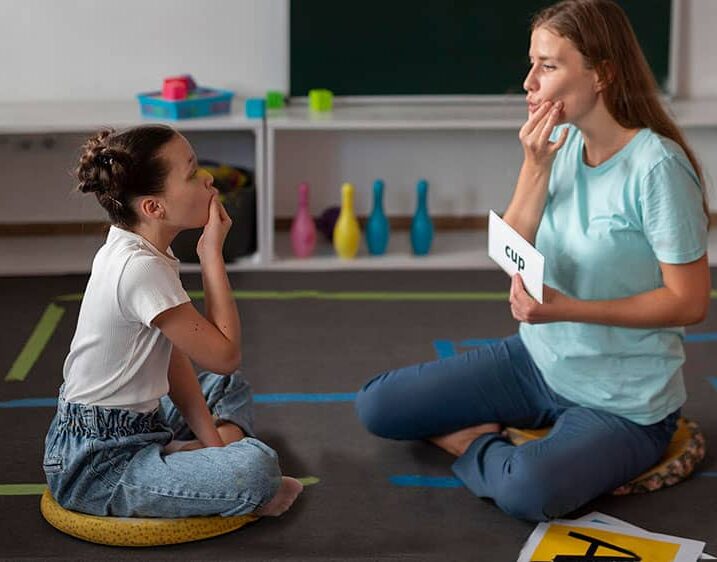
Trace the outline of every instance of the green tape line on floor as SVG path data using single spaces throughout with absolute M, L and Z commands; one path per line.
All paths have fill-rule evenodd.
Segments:
M 46 484 L 5 484 L 0 486 L 0 496 L 40 495 L 42 495 L 47 487 Z M 306 476 L 308 477 L 297 478 L 305 487 L 317 484 L 321 481 L 319 478 L 312 476 Z
M 0 486 L 0 496 L 34 495 L 41 495 L 47 487 L 46 484 L 5 484 Z
M 405 292 L 401 291 L 373 292 L 335 292 L 311 290 L 292 290 L 288 291 L 232 291 L 233 297 L 238 300 L 296 300 L 307 299 L 347 301 L 504 301 L 508 299 L 509 292 L 489 292 L 485 291 L 467 292 Z M 61 302 L 77 302 L 82 300 L 83 293 L 59 295 L 54 300 Z M 187 291 L 188 295 L 195 300 L 204 299 L 204 291 Z
M 421 301 L 504 301 L 508 299 L 509 292 L 361 292 L 329 292 L 310 290 L 295 291 L 233 291 L 234 298 L 240 300 L 284 300 L 307 299 L 340 300 L 373 301 L 406 301 L 410 300 Z M 55 300 L 63 302 L 82 301 L 83 293 L 59 295 Z M 190 298 L 200 300 L 204 298 L 204 291 L 187 291 Z M 717 298 L 717 290 L 711 290 L 711 298 Z
M 23 381 L 34 364 L 38 359 L 55 330 L 65 311 L 63 308 L 51 302 L 46 309 L 42 317 L 36 326 L 27 342 L 6 376 L 4 381 Z
M 310 290 L 297 290 L 293 291 L 233 291 L 234 298 L 240 300 L 297 300 L 308 299 L 338 301 L 470 301 L 504 301 L 508 299 L 509 292 L 408 292 L 402 291 L 390 292 L 334 292 Z M 194 299 L 204 299 L 204 291 L 189 291 L 189 296 Z

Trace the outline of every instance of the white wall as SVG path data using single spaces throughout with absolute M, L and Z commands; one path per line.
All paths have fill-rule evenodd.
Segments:
M 678 69 L 678 93 L 686 97 L 712 97 L 717 96 L 717 32 L 717 0 L 672 0 L 681 2 L 684 16 L 680 32 L 679 59 L 681 63 Z
M 287 89 L 288 1 L 281 0 L 0 0 L 0 56 L 3 78 L 0 82 L 0 101 L 103 99 L 131 99 L 137 93 L 160 88 L 163 77 L 186 72 L 192 73 L 200 84 L 231 89 L 242 95 L 262 95 L 269 89 Z
M 138 92 L 160 88 L 162 76 L 191 72 L 201 84 L 231 89 L 241 96 L 262 95 L 269 89 L 288 90 L 288 0 L 0 0 L 0 58 L 4 77 L 0 82 L 0 102 L 36 100 L 130 99 Z M 370 182 L 378 176 L 387 181 L 386 211 L 393 214 L 410 214 L 416 179 L 424 176 L 432 182 L 431 207 L 436 214 L 467 215 L 503 208 L 514 185 L 521 159 L 516 132 L 399 133 L 288 135 L 280 141 L 276 207 L 278 215 L 290 215 L 294 210 L 295 186 L 300 181 L 310 181 L 315 186 L 311 208 L 316 212 L 338 202 L 340 182 L 350 180 L 357 184 L 359 213 L 368 211 Z M 54 148 L 44 148 L 45 136 L 0 136 L 0 222 L 55 222 L 103 219 L 103 214 L 92 199 L 73 196 L 71 171 L 82 136 L 54 135 Z M 679 94 L 695 97 L 717 96 L 717 0 L 674 0 L 683 2 L 677 81 Z M 239 164 L 253 162 L 245 133 L 193 137 L 201 157 L 221 158 Z M 717 180 L 717 127 L 686 132 L 710 177 L 712 209 L 717 209 L 714 185 Z M 219 141 L 227 144 L 218 150 Z
M 268 89 L 288 90 L 288 0 L 0 0 L 0 57 L 4 77 L 0 84 L 0 101 L 102 99 L 128 99 L 138 92 L 159 88 L 163 76 L 190 71 L 203 84 L 232 89 L 240 95 L 261 95 Z M 680 33 L 678 82 L 679 94 L 701 97 L 717 96 L 717 0 L 673 0 L 681 3 L 683 16 Z

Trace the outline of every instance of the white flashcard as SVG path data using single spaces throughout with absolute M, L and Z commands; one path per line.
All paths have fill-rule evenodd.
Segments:
M 695 562 L 703 552 L 704 542 L 673 536 L 647 532 L 639 529 L 593 522 L 562 520 L 552 520 L 546 523 L 539 523 L 524 545 L 517 562 L 530 562 L 540 560 L 612 560 L 670 562 Z
M 527 292 L 542 305 L 543 301 L 544 256 L 492 210 L 489 215 L 489 238 L 488 245 L 489 256 L 507 273 L 512 277 L 517 273 L 520 274 Z
M 577 522 L 591 522 L 602 523 L 608 525 L 612 525 L 616 527 L 622 527 L 639 531 L 643 531 L 647 532 L 645 529 L 626 522 L 617 518 L 598 512 L 594 511 L 575 520 Z M 713 560 L 717 559 L 716 557 L 704 552 L 703 551 L 698 560 Z

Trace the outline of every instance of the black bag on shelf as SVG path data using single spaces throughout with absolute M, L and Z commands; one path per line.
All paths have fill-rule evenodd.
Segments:
M 256 192 L 251 171 L 235 166 L 222 165 L 212 161 L 200 160 L 198 164 L 209 171 L 215 178 L 214 185 L 220 192 L 225 209 L 232 220 L 232 226 L 228 234 L 223 247 L 223 257 L 225 262 L 231 262 L 242 256 L 247 256 L 255 253 L 257 248 L 256 237 Z M 183 262 L 198 263 L 199 259 L 196 252 L 196 247 L 203 230 L 199 228 L 180 232 L 171 244 L 172 250 L 176 257 Z

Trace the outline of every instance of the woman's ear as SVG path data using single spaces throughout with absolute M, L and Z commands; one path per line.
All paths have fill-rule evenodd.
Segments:
M 154 198 L 147 197 L 145 198 L 141 198 L 138 205 L 138 210 L 141 215 L 149 219 L 162 220 L 166 214 L 160 201 Z
M 596 93 L 599 93 L 603 91 L 613 82 L 615 75 L 615 69 L 613 64 L 609 61 L 606 60 L 601 62 L 595 70 L 595 76 L 596 76 L 594 88 Z

